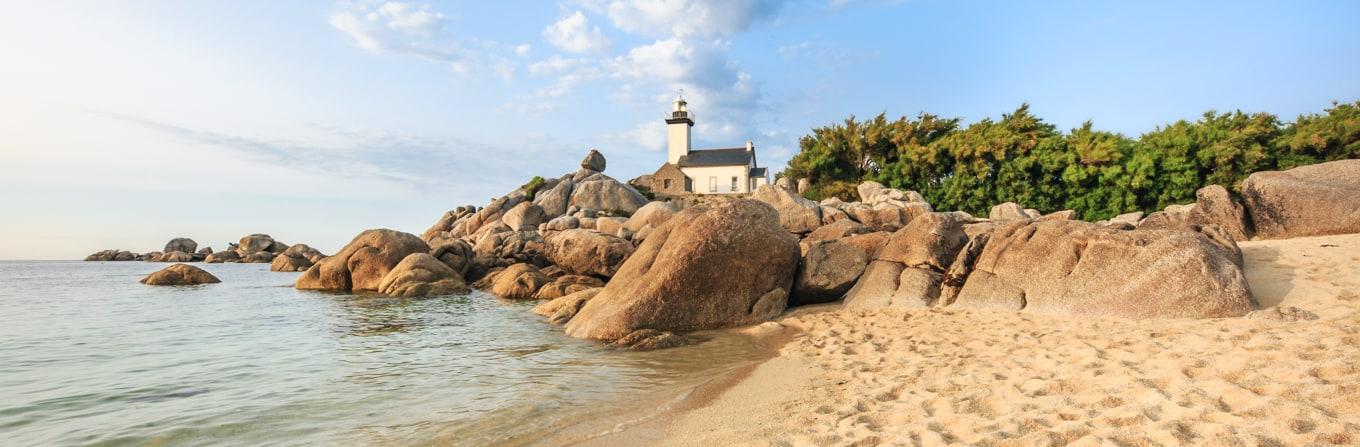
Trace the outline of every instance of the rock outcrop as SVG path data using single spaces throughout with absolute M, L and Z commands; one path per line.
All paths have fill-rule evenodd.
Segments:
M 317 262 L 326 257 L 317 250 L 305 244 L 296 244 L 291 246 L 283 252 L 275 256 L 271 263 L 270 270 L 278 272 L 292 272 L 305 271 Z
M 434 247 L 430 250 L 431 255 L 438 259 L 461 276 L 466 278 L 475 258 L 475 254 L 471 245 L 465 241 L 461 240 L 451 240 Z
M 911 223 L 889 236 L 853 287 L 845 295 L 846 308 L 860 309 L 883 308 L 921 308 L 933 305 L 940 296 L 940 286 L 944 271 L 949 268 L 959 251 L 968 241 L 963 226 L 971 220 L 957 213 L 927 213 L 913 219 Z
M 180 251 L 176 251 L 172 252 L 166 252 L 161 254 L 153 259 L 154 262 L 178 263 L 195 262 L 202 259 L 196 257 L 194 254 Z
M 599 172 L 605 171 L 606 165 L 606 159 L 601 153 L 594 149 L 591 149 L 580 163 L 581 168 Z
M 602 179 L 583 181 L 576 184 L 573 189 L 569 205 L 596 210 L 615 210 L 630 214 L 636 211 L 641 207 L 648 203 L 648 199 L 631 186 L 601 175 Z
M 1254 227 L 1256 236 L 1263 239 L 1276 239 L 1337 234 L 1360 233 L 1360 160 L 1351 159 L 1299 167 L 1283 171 L 1269 171 L 1252 173 L 1241 185 L 1242 197 Z
M 989 219 L 994 220 L 1025 220 L 1030 218 L 1023 207 L 1016 203 L 1012 202 L 1006 202 L 993 206 L 990 210 Z
M 674 205 L 669 202 L 652 201 L 648 203 L 633 213 L 623 225 L 623 227 L 635 233 L 641 231 L 645 226 L 658 227 L 673 216 L 678 211 Z
M 599 294 L 585 304 L 567 326 L 567 334 L 577 337 L 613 341 L 642 329 L 665 331 L 687 331 L 728 327 L 756 323 L 773 317 L 785 309 L 799 259 L 798 241 L 779 224 L 779 214 L 762 202 L 739 199 L 710 205 L 695 206 L 680 212 L 652 232 Z
M 573 318 L 584 304 L 595 296 L 603 289 L 598 287 L 579 291 L 545 302 L 534 307 L 531 312 L 546 317 L 551 324 L 565 324 Z
M 166 253 L 175 252 L 192 253 L 196 253 L 198 249 L 198 244 L 191 239 L 181 237 L 170 240 L 164 247 L 163 252 Z
M 304 290 L 377 291 L 386 275 L 400 262 L 413 253 L 427 253 L 431 250 L 426 243 L 412 234 L 385 229 L 364 230 L 339 252 L 316 263 L 298 278 L 295 287 Z
M 868 264 L 869 258 L 865 252 L 857 247 L 834 240 L 822 240 L 809 244 L 802 259 L 797 277 L 793 287 L 793 292 L 789 300 L 790 305 L 802 305 L 836 301 L 853 286 Z
M 753 193 L 752 198 L 770 205 L 778 214 L 778 219 L 781 226 L 791 233 L 800 234 L 806 234 L 821 226 L 821 210 L 818 204 L 802 197 L 787 189 L 769 185 L 762 185 Z
M 1240 198 L 1233 194 L 1224 187 L 1217 185 L 1209 185 L 1196 191 L 1197 202 L 1187 210 L 1186 221 L 1191 224 L 1202 225 L 1216 225 L 1235 241 L 1247 241 L 1254 235 L 1255 231 L 1250 217 Z
M 139 282 L 149 285 L 155 285 L 174 286 L 208 284 L 221 282 L 217 277 L 197 267 L 185 264 L 174 264 L 151 274 L 144 278 Z
M 583 290 L 600 288 L 605 285 L 604 281 L 594 277 L 581 275 L 572 275 L 568 274 L 555 278 L 549 283 L 543 286 L 535 293 L 533 298 L 539 300 L 551 300 L 578 292 Z
M 216 263 L 239 262 L 241 261 L 241 257 L 238 251 L 234 250 L 226 250 L 213 253 L 205 257 L 204 262 L 209 263 Z
M 549 283 L 551 279 L 545 275 L 536 267 L 530 264 L 521 263 L 510 266 L 494 275 L 489 292 L 502 298 L 511 299 L 532 299 L 540 288 Z
M 590 275 L 606 278 L 614 276 L 624 262 L 634 251 L 634 247 L 630 242 L 615 236 L 603 234 L 591 230 L 573 229 L 559 232 L 552 235 L 547 239 L 547 258 L 555 265 L 568 272 L 579 275 Z
M 820 227 L 810 233 L 803 239 L 805 242 L 827 240 L 836 240 L 841 239 L 855 235 L 873 232 L 870 228 L 859 223 L 853 220 L 846 219 L 827 224 Z
M 547 222 L 548 218 L 543 208 L 531 202 L 523 202 L 512 208 L 503 215 L 501 220 L 505 224 L 513 231 L 534 230 L 541 224 Z
M 1220 242 L 1197 232 L 1178 230 L 1150 230 L 1128 231 L 1073 221 L 1060 222 L 1017 222 L 997 228 L 992 232 L 955 297 L 945 296 L 946 303 L 956 307 L 1006 310 L 1065 315 L 1091 315 L 1131 318 L 1201 318 L 1242 316 L 1256 307 L 1241 270 Z
M 86 261 L 132 261 L 137 260 L 141 255 L 124 250 L 103 250 L 92 254 L 83 259 Z
M 390 296 L 412 298 L 467 293 L 469 289 L 461 275 L 429 253 L 415 253 L 407 256 L 387 273 L 380 282 L 377 291 Z

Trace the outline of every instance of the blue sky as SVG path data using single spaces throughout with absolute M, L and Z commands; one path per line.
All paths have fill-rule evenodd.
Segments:
M 684 89 L 699 120 L 694 135 L 700 147 L 735 146 L 754 139 L 762 164 L 780 169 L 809 129 L 853 115 L 935 113 L 976 122 L 1029 102 L 1036 114 L 1066 129 L 1086 121 L 1133 136 L 1180 118 L 1192 119 L 1208 109 L 1268 111 L 1289 119 L 1360 95 L 1360 2 L 1218 2 L 754 0 L 584 0 L 580 1 L 110 2 L 10 2 L 0 21 L 0 259 L 76 259 L 99 249 L 158 250 L 171 237 L 187 236 L 218 249 L 248 233 L 262 232 L 332 252 L 365 228 L 387 227 L 418 233 L 455 205 L 484 203 L 536 175 L 553 176 L 572 170 L 588 148 L 599 148 L 610 159 L 607 173 L 622 180 L 652 171 L 664 160 L 662 116 L 677 89 Z

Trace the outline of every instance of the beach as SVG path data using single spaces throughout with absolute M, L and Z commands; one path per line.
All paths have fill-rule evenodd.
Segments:
M 1248 318 L 1134 320 L 942 309 L 849 311 L 835 304 L 796 309 L 778 320 L 788 341 L 769 361 L 715 380 L 693 397 L 703 403 L 678 407 L 669 414 L 590 441 L 583 445 L 923 445 L 1043 446 L 1048 445 L 1213 445 L 1234 446 L 1353 445 L 1360 442 L 1360 234 L 1241 242 L 1248 282 L 1263 311 Z M 1293 321 L 1274 310 L 1294 307 L 1317 315 L 1318 319 Z

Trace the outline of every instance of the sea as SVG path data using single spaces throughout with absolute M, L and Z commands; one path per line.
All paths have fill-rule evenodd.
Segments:
M 591 440 L 665 414 L 693 388 L 754 361 L 762 349 L 738 334 L 713 333 L 696 345 L 650 352 L 625 351 L 570 337 L 529 310 L 537 303 L 507 301 L 481 292 L 423 299 L 397 299 L 371 294 L 343 294 L 299 291 L 291 287 L 299 273 L 270 272 L 265 264 L 196 264 L 223 280 L 220 284 L 178 287 L 145 286 L 138 280 L 167 264 L 136 262 L 6 262 L 0 262 L 0 446 L 437 445 L 534 445 L 547 438 Z

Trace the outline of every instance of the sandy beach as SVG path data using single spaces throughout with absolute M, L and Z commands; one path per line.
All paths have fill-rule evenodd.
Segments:
M 1234 446 L 1355 445 L 1360 437 L 1360 234 L 1242 243 L 1249 283 L 1266 317 L 1195 320 L 1130 320 L 951 310 L 851 311 L 832 305 L 797 310 L 779 320 L 791 337 L 774 358 L 695 393 L 700 403 L 589 443 L 603 445 L 990 445 L 1001 446 L 1094 445 L 1211 445 Z M 1287 305 L 1317 314 L 1317 320 L 1288 321 L 1274 311 Z

